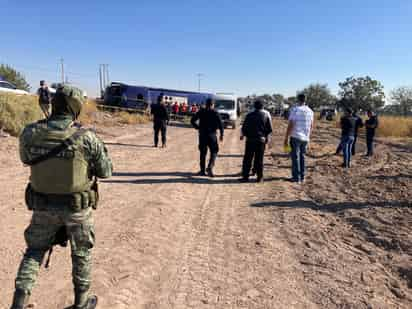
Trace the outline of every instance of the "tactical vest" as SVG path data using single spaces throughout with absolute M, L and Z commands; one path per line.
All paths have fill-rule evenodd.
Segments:
M 64 195 L 89 191 L 92 185 L 89 173 L 89 166 L 77 137 L 72 144 L 55 156 L 39 163 L 31 166 L 31 175 L 30 180 L 31 186 L 35 192 L 46 194 L 62 194 Z M 60 145 L 79 130 L 70 126 L 67 130 L 52 130 L 45 124 L 38 127 L 32 139 L 28 150 L 33 158 L 43 155 L 49 152 L 54 148 Z

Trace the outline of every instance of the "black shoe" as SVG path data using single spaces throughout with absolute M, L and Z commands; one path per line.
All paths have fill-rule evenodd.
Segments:
M 248 180 L 250 179 L 246 178 L 243 177 L 238 180 L 238 181 L 242 183 L 246 183 L 250 181 Z
M 156 144 L 155 143 L 154 148 L 157 148 L 159 146 Z
M 290 178 L 286 181 L 294 183 L 299 183 L 299 180 L 298 179 Z
M 215 176 L 213 172 L 212 168 L 207 168 L 207 174 L 208 176 L 213 178 Z
M 206 175 L 205 171 L 201 171 L 197 173 L 197 176 L 206 176 Z
M 95 309 L 97 305 L 98 300 L 97 296 L 93 295 L 91 296 L 89 296 L 89 297 L 86 304 L 82 306 L 73 306 L 74 309 Z

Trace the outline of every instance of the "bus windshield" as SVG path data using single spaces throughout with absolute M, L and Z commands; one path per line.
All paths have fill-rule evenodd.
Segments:
M 218 109 L 232 110 L 235 109 L 235 102 L 232 100 L 216 100 L 215 103 L 215 108 Z

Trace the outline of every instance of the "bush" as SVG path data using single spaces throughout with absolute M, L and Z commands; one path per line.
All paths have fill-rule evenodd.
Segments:
M 28 95 L 17 95 L 4 93 L 0 93 L 0 128 L 4 130 L 14 136 L 18 136 L 21 132 L 24 127 L 29 124 L 37 121 L 40 119 L 45 118 L 38 104 L 38 100 L 36 96 Z

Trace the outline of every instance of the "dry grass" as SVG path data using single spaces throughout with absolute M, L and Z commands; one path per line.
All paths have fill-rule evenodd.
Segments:
M 14 136 L 18 136 L 21 132 L 24 127 L 29 124 L 35 122 L 40 119 L 45 118 L 38 104 L 37 96 L 27 95 L 17 95 L 4 93 L 0 93 L 0 128 Z
M 83 105 L 81 113 L 78 120 L 81 124 L 85 125 L 89 125 L 96 122 L 97 118 L 97 114 L 99 113 L 96 102 L 93 100 L 89 100 Z
M 124 124 L 142 124 L 146 123 L 151 120 L 147 117 L 149 116 L 140 114 L 121 111 L 122 112 L 118 112 L 114 113 L 114 117 L 119 123 Z
M 387 137 L 412 137 L 412 117 L 403 117 L 387 116 L 383 116 L 379 118 L 379 127 L 377 132 L 378 136 Z

